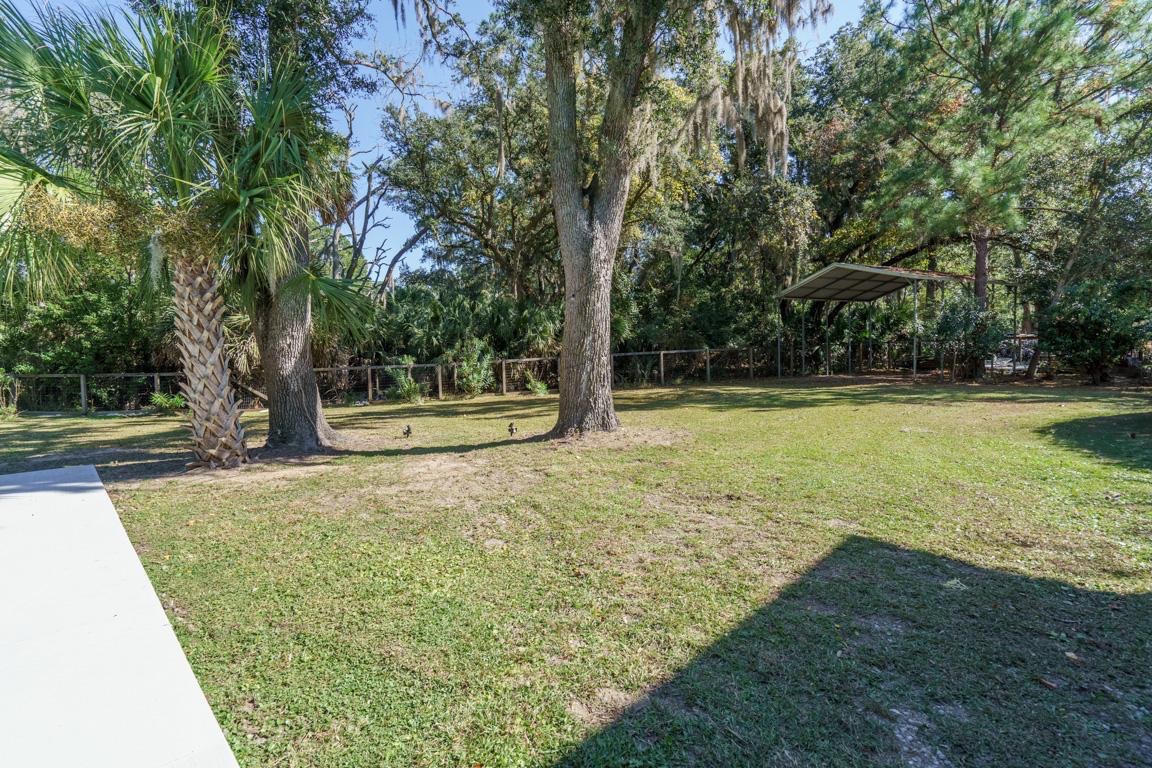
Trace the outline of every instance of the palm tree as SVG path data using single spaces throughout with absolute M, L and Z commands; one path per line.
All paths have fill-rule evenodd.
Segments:
M 0 95 L 12 126 L 0 139 L 0 174 L 19 189 L 5 212 L 0 209 L 0 263 L 7 266 L 9 286 L 20 280 L 60 284 L 69 274 L 68 257 L 79 249 L 148 250 L 155 273 L 170 274 L 196 466 L 227 467 L 247 461 L 247 450 L 224 345 L 225 278 L 249 285 L 279 285 L 285 275 L 300 272 L 292 247 L 294 230 L 325 193 L 311 162 L 300 164 L 308 134 L 302 129 L 314 108 L 307 79 L 285 64 L 250 85 L 239 82 L 229 66 L 236 52 L 220 18 L 207 11 L 157 9 L 140 16 L 97 16 L 42 10 L 30 22 L 7 0 L 0 0 Z

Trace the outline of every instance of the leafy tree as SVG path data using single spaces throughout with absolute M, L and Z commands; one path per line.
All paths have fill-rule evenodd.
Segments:
M 11 295 L 11 300 L 0 302 L 0 367 L 12 370 L 16 365 L 30 366 L 35 372 L 60 373 L 154 370 L 162 359 L 155 348 L 156 328 L 168 324 L 160 301 L 142 300 L 140 278 L 136 270 L 120 255 L 109 256 L 86 252 L 76 256 L 75 275 L 67 291 L 49 293 L 34 299 L 20 294 Z
M 549 197 L 546 108 L 539 76 L 540 54 L 496 18 L 483 24 L 471 44 L 451 60 L 457 78 L 468 89 L 439 116 L 397 108 L 390 109 L 382 127 L 394 159 L 386 170 L 392 186 L 390 200 L 431 233 L 424 257 L 439 266 L 475 271 L 488 270 L 490 287 L 498 287 L 516 299 L 531 297 L 543 303 L 560 297 L 556 237 Z
M 729 118 L 743 137 L 746 127 L 757 130 L 775 164 L 787 164 L 786 101 L 790 86 L 790 59 L 784 59 L 780 78 L 781 60 L 772 54 L 780 31 L 795 27 L 804 8 L 797 2 L 708 5 L 674 4 L 657 0 L 623 3 L 548 2 L 517 0 L 508 5 L 543 46 L 547 98 L 552 199 L 565 275 L 564 355 L 561 360 L 559 416 L 552 435 L 615 430 L 618 426 L 611 391 L 611 299 L 617 252 L 633 177 L 646 158 L 654 155 L 662 138 L 655 129 L 663 110 L 677 109 L 677 100 L 668 98 L 661 76 L 677 67 L 683 82 L 699 95 L 690 126 L 703 131 L 717 118 Z M 718 73 L 717 39 L 722 17 L 728 21 L 735 59 L 727 89 Z M 580 90 L 581 75 L 586 69 L 603 73 L 603 88 L 594 92 Z M 597 125 L 593 138 L 581 134 L 581 117 Z M 814 17 L 824 5 L 809 6 Z
M 933 337 L 944 346 L 946 355 L 952 359 L 954 373 L 958 366 L 961 370 L 971 370 L 975 362 L 983 360 L 995 352 L 1004 339 L 1013 333 L 1010 323 L 997 313 L 980 308 L 974 297 L 962 295 L 948 298 L 940 308 L 934 323 Z
M 314 207 L 321 180 L 297 166 L 288 174 L 285 161 L 299 155 L 302 137 L 297 131 L 312 103 L 310 82 L 287 65 L 265 73 L 265 78 L 249 86 L 232 76 L 233 40 L 215 15 L 160 9 L 137 16 L 84 16 L 44 10 L 30 22 L 12 4 L 0 3 L 0 77 L 26 128 L 1 147 L 4 175 L 19 186 L 4 233 L 9 274 L 65 277 L 74 271 L 69 260 L 78 251 L 149 252 L 154 266 L 170 273 L 197 464 L 231 467 L 247 459 L 247 449 L 231 382 L 224 341 L 225 299 L 221 288 L 222 268 L 247 269 L 252 279 L 277 284 L 294 261 L 289 233 L 303 212 Z
M 990 247 L 998 238 L 1023 226 L 1020 202 L 1031 168 L 1058 149 L 1083 142 L 1087 134 L 1106 123 L 1120 96 L 1143 76 L 1150 63 L 1145 41 L 1149 9 L 1145 3 L 1085 3 L 1078 0 L 916 0 L 910 3 L 905 21 L 909 31 L 897 42 L 904 65 L 894 70 L 893 87 L 877 95 L 874 107 L 888 118 L 877 127 L 903 138 L 898 151 L 890 154 L 885 182 L 895 199 L 891 216 L 925 222 L 930 231 L 961 231 L 971 240 L 975 265 L 975 296 L 981 308 L 986 304 Z
M 1133 350 L 1139 342 L 1148 339 L 1150 317 L 1148 304 L 1141 308 L 1125 306 L 1107 285 L 1085 283 L 1065 292 L 1059 301 L 1046 312 L 1043 320 L 1044 334 L 1041 340 L 1041 349 L 1052 352 L 1074 367 L 1087 373 L 1095 385 L 1108 379 L 1110 370 L 1125 354 Z

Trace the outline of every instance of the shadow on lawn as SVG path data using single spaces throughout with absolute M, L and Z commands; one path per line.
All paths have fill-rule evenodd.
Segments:
M 972 567 L 952 560 L 856 537 L 847 539 L 815 568 L 638 703 L 607 716 L 611 722 L 559 761 L 557 766 L 912 766 L 931 768 L 950 766 L 1148 766 L 1152 757 L 1152 594 L 1123 595 L 1078 589 L 1056 582 Z
M 1152 470 L 1152 410 L 1141 413 L 1132 413 L 1076 419 L 1060 422 L 1040 430 L 1060 444 L 1088 453 L 1094 457 L 1142 470 Z
M 616 403 L 620 412 L 655 410 L 677 405 L 728 410 L 775 411 L 838 405 L 862 405 L 885 404 L 947 406 L 961 403 L 1048 404 L 1083 401 L 1132 403 L 1132 395 L 1116 388 L 1029 385 L 959 384 L 928 382 L 913 383 L 910 379 L 876 379 L 868 377 L 834 377 L 764 379 L 753 382 L 732 382 L 689 388 L 670 388 L 646 391 L 637 398 L 626 397 Z
M 977 400 L 1019 405 L 1077 401 L 1103 402 L 1117 397 L 1130 404 L 1132 396 L 1110 389 L 912 384 L 905 380 L 833 377 L 800 379 L 736 381 L 705 387 L 694 386 L 618 391 L 617 409 L 626 419 L 627 413 L 679 408 L 770 411 L 837 405 L 901 404 L 945 406 Z M 108 434 L 103 423 L 111 420 L 116 427 L 131 427 L 137 419 L 113 420 L 22 416 L 12 428 L 0 432 L 0 473 L 19 472 L 73 464 L 96 464 L 105 479 L 121 481 L 180 475 L 190 459 L 186 427 L 166 424 L 161 430 L 137 434 Z M 464 444 L 338 450 L 326 455 L 398 456 L 407 454 L 464 453 L 508 445 L 522 440 L 497 439 L 507 422 L 552 417 L 556 410 L 556 398 L 535 398 L 513 395 L 506 398 L 434 402 L 404 408 L 374 409 L 330 408 L 325 411 L 336 430 L 371 430 L 383 435 L 394 429 L 397 436 L 405 423 L 414 422 L 420 434 L 430 434 L 420 420 L 491 420 L 493 439 Z M 269 463 L 292 462 L 301 458 L 298 453 L 261 450 L 263 423 L 248 424 L 249 442 L 260 461 Z M 152 419 L 140 416 L 140 426 L 145 428 Z M 1073 441 L 1075 429 L 1069 428 L 1068 441 Z M 1147 440 L 1136 441 L 1142 448 Z

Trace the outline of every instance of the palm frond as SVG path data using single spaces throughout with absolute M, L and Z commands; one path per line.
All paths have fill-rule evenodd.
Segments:
M 280 287 L 281 292 L 304 292 L 310 297 L 317 329 L 321 332 L 337 330 L 346 333 L 356 341 L 363 341 L 375 311 L 375 304 L 365 281 L 358 281 L 332 278 L 324 275 L 316 267 L 307 267 Z

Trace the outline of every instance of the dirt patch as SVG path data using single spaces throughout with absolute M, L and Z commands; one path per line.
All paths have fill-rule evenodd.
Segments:
M 181 481 L 191 484 L 207 483 L 212 484 L 227 483 L 235 485 L 259 485 L 269 487 L 284 486 L 295 480 L 341 470 L 346 468 L 331 463 L 331 457 L 321 456 L 310 459 L 304 459 L 275 464 L 259 462 L 255 462 L 230 470 L 196 470 L 188 472 Z
M 838 610 L 834 607 L 818 601 L 809 599 L 800 600 L 798 604 L 802 609 L 811 614 L 828 617 L 838 615 Z
M 571 700 L 566 707 L 568 714 L 585 726 L 593 727 L 606 725 L 618 719 L 628 709 L 645 700 L 645 696 L 632 694 L 610 687 L 598 688 L 591 696 Z
M 607 449 L 624 450 L 649 447 L 671 447 L 686 440 L 690 434 L 684 431 L 664 428 L 640 427 L 629 426 L 610 433 L 602 432 L 547 441 L 546 445 L 553 450 L 570 450 Z
M 907 624 L 900 619 L 890 616 L 877 615 L 858 618 L 855 622 L 856 626 L 875 636 L 890 639 L 903 634 L 907 631 Z
M 889 711 L 893 725 L 893 733 L 899 746 L 901 761 L 909 768 L 952 768 L 953 764 L 938 747 L 930 743 L 928 736 L 930 721 L 922 714 L 911 710 L 894 708 Z

